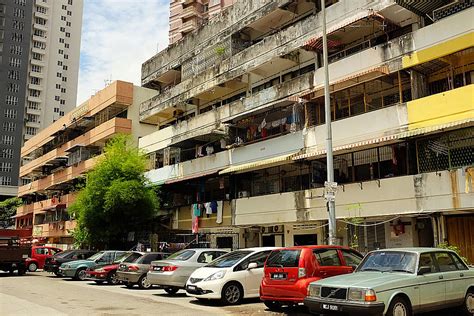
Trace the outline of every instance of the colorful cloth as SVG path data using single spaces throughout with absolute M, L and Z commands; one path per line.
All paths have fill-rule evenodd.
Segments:
M 205 213 L 208 215 L 212 214 L 211 204 L 212 203 L 208 202 L 204 204 L 206 212 L 205 210 Z
M 217 217 L 216 222 L 217 224 L 221 224 L 223 221 L 223 201 L 218 201 L 217 204 Z
M 211 201 L 210 203 L 211 213 L 217 213 L 218 205 L 216 201 Z

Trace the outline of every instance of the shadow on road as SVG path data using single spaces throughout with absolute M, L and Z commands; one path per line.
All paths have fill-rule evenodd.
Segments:
M 185 292 L 179 292 L 175 294 L 169 294 L 165 292 L 166 293 L 159 293 L 153 294 L 154 296 L 166 298 L 182 298 L 187 296 Z

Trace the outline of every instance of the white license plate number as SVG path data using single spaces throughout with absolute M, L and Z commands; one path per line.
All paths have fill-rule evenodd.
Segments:
M 272 275 L 272 279 L 276 279 L 279 280 L 277 279 L 283 280 L 281 279 L 286 279 L 287 277 L 286 273 L 273 273 Z
M 338 311 L 339 309 L 340 308 L 336 305 L 326 304 L 322 304 L 322 309 L 327 310 L 334 311 Z
M 188 289 L 191 290 L 196 290 L 196 286 L 190 285 L 188 285 Z

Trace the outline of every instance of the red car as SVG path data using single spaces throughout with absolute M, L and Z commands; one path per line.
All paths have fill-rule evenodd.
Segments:
M 103 266 L 98 266 L 86 269 L 86 279 L 94 281 L 98 284 L 103 284 L 106 280 L 108 284 L 115 285 L 121 283 L 117 278 L 116 273 L 121 263 L 128 263 L 133 262 L 139 258 L 143 255 L 143 253 L 134 251 L 125 252 L 121 257 L 118 257 L 113 263 Z
M 320 245 L 322 246 L 299 246 L 284 248 L 273 250 L 266 261 L 264 269 L 264 276 L 260 288 L 260 298 L 270 310 L 278 310 L 283 305 L 293 305 L 302 303 L 307 294 L 307 288 L 310 283 L 319 279 L 353 272 L 363 257 L 360 253 L 352 249 L 345 247 Z
M 43 269 L 45 262 L 46 258 L 50 258 L 51 257 L 57 253 L 62 251 L 63 250 L 55 247 L 43 246 L 33 246 L 31 250 L 31 256 L 26 260 L 26 264 L 28 271 L 33 272 L 34 272 L 38 269 Z

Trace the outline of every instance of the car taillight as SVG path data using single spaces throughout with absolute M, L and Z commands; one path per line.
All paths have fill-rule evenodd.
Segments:
M 299 268 L 298 271 L 298 278 L 302 278 L 306 277 L 306 272 L 305 268 Z
M 376 301 L 376 295 L 374 290 L 366 290 L 365 295 L 365 301 L 370 302 Z
M 166 272 L 170 272 L 174 271 L 179 267 L 175 266 L 164 266 L 163 268 L 162 266 L 162 271 Z
M 139 267 L 137 266 L 132 265 L 128 267 L 128 271 L 138 271 L 139 269 Z

